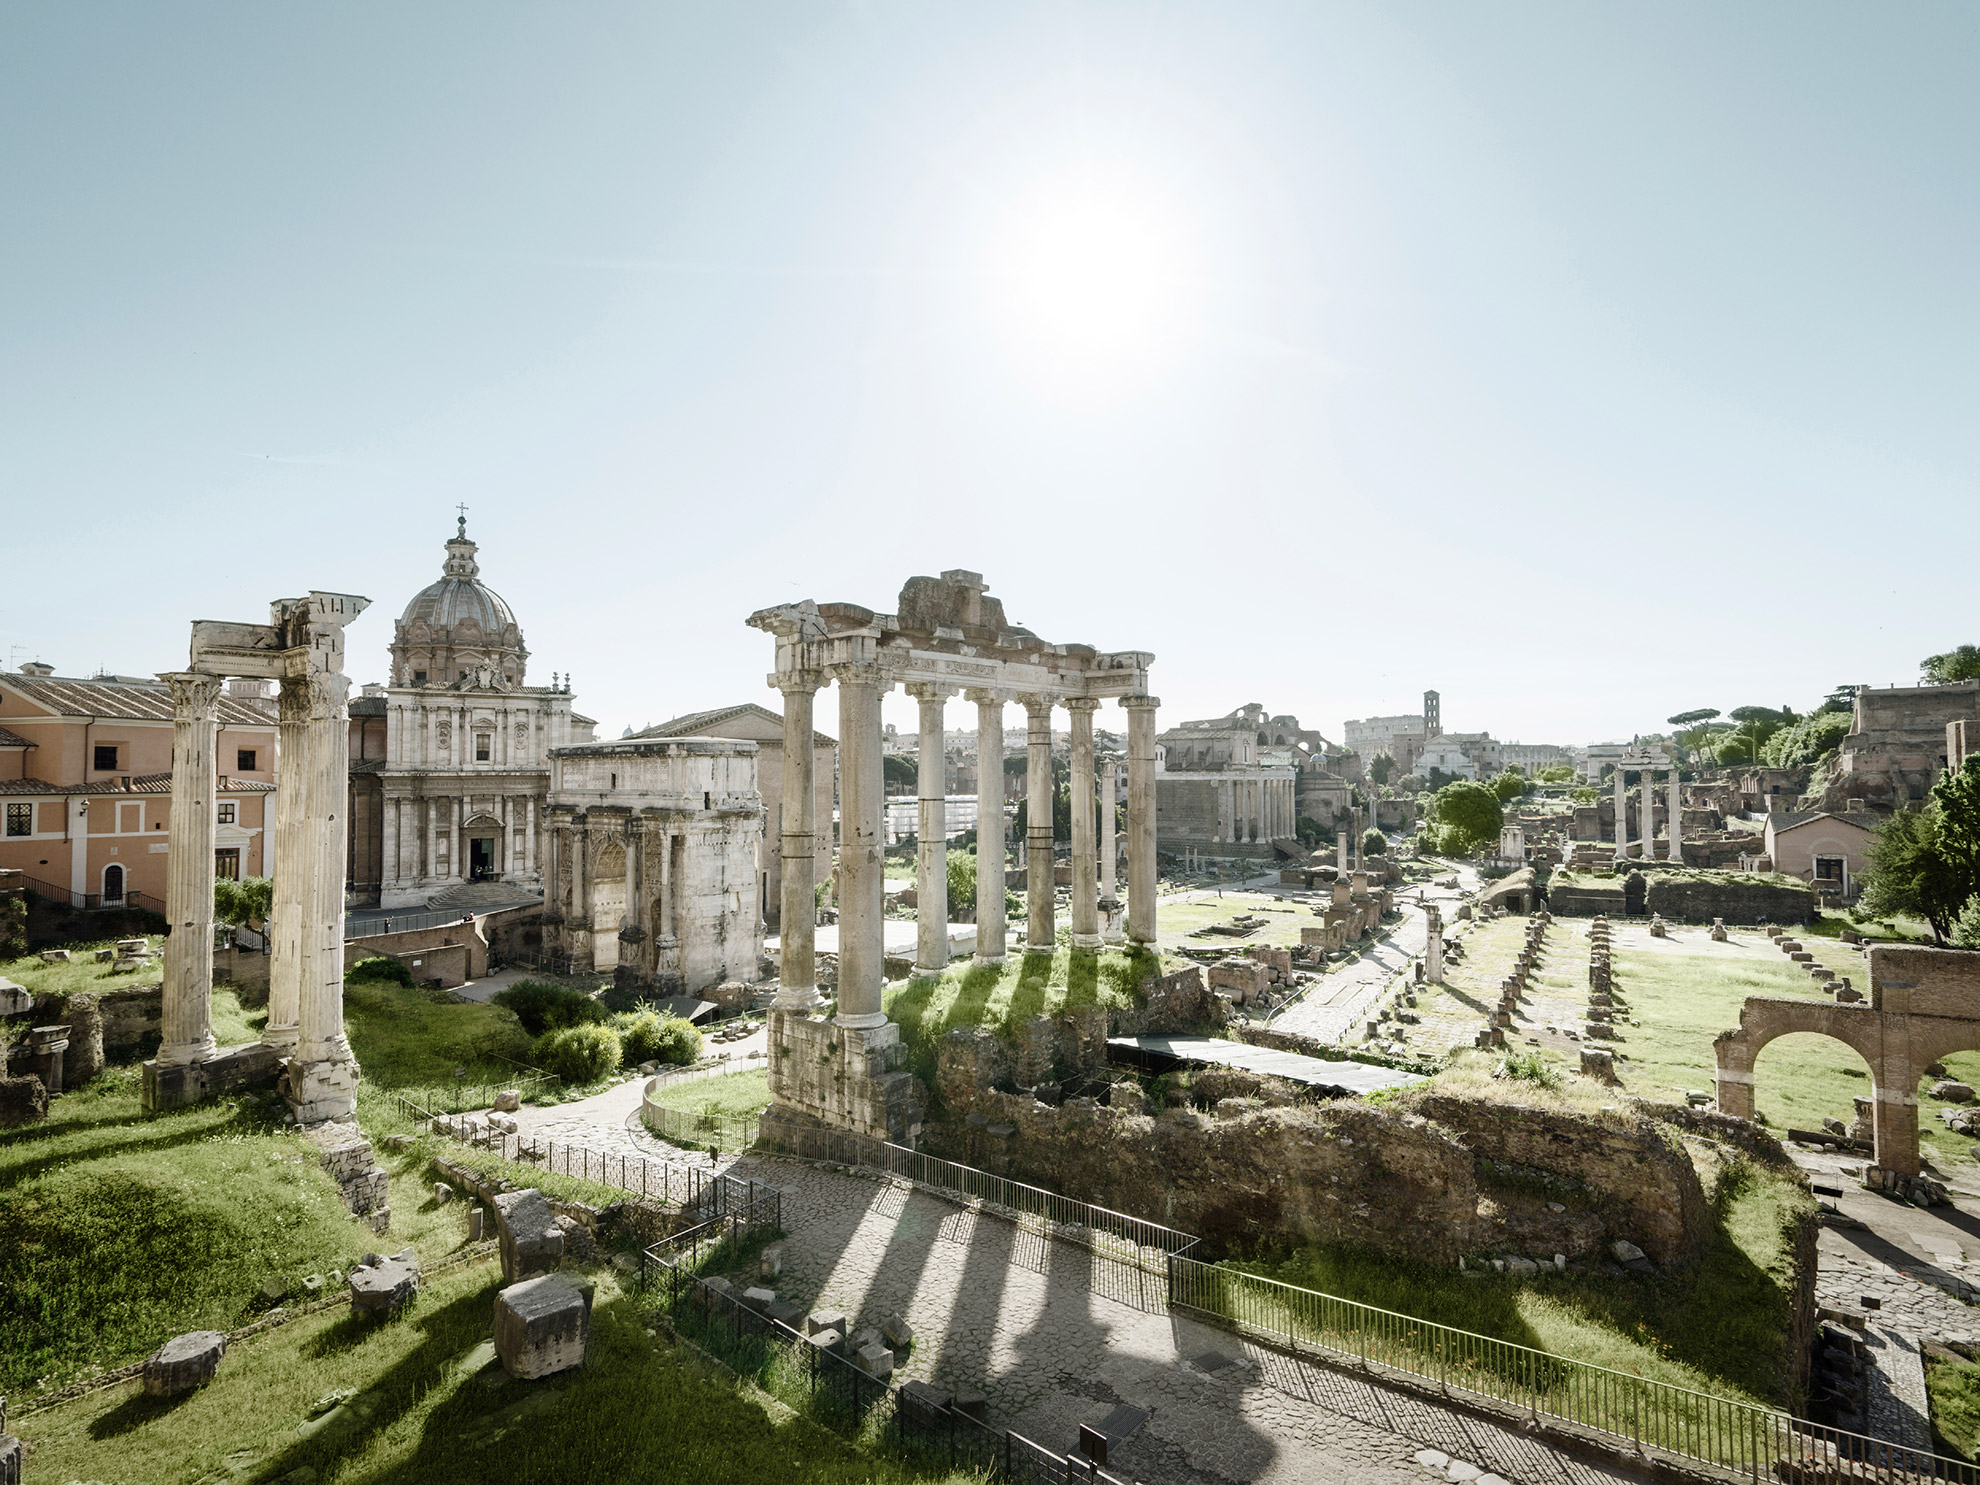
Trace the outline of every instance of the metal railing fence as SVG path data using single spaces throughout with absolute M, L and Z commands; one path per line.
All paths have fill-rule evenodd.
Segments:
M 876 1378 L 848 1358 L 812 1342 L 794 1328 L 745 1305 L 733 1291 L 713 1286 L 694 1270 L 702 1258 L 697 1232 L 690 1230 L 645 1250 L 642 1272 L 643 1288 L 657 1299 L 675 1330 L 835 1431 L 889 1445 L 910 1458 L 1023 1485 L 1126 1485 L 1084 1456 L 1059 1454 L 1012 1430 L 997 1429 L 946 1402 L 934 1389 L 921 1391 Z
M 402 932 L 463 924 L 465 920 L 465 910 L 434 910 L 424 911 L 394 912 L 382 917 L 345 918 L 344 938 L 347 942 Z
M 1687 1389 L 1306 1289 L 1178 1254 L 1169 1259 L 1169 1303 L 1300 1354 L 1317 1351 L 1368 1367 L 1404 1372 L 1447 1391 L 1461 1391 L 1609 1436 L 1634 1446 L 1700 1462 L 1753 1479 L 1819 1479 L 1825 1482 L 1943 1480 L 1980 1485 L 1980 1467 L 1802 1419 L 1776 1409 Z
M 496 1094 L 508 1090 L 517 1091 L 524 1099 L 560 1088 L 562 1081 L 556 1074 L 519 1067 L 516 1075 L 499 1081 L 431 1085 L 395 1090 L 402 1105 L 410 1104 L 423 1110 L 417 1117 L 424 1118 L 492 1107 Z
M 781 1192 L 775 1187 L 699 1167 L 623 1152 L 600 1151 L 581 1144 L 522 1134 L 509 1134 L 482 1126 L 471 1132 L 460 1119 L 424 1108 L 403 1094 L 397 1101 L 402 1114 L 429 1125 L 433 1132 L 474 1149 L 484 1149 L 500 1158 L 674 1206 L 707 1220 L 738 1215 L 753 1226 L 781 1227 Z
M 164 901 L 148 898 L 138 891 L 128 891 L 120 898 L 114 897 L 106 899 L 99 893 L 78 893 L 69 888 L 24 876 L 7 882 L 8 887 L 26 887 L 38 897 L 79 910 L 92 911 L 108 908 L 124 908 L 163 912 Z
M 726 1115 L 703 1110 L 683 1110 L 656 1103 L 643 1097 L 641 1118 L 647 1128 L 659 1137 L 678 1144 L 707 1146 L 712 1144 L 723 1150 L 741 1150 L 754 1142 L 758 1131 L 759 1115 Z

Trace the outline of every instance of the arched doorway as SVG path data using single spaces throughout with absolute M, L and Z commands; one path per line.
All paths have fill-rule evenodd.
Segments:
M 110 863 L 103 868 L 102 879 L 101 902 L 103 906 L 121 905 L 125 898 L 125 870 L 120 864 Z
M 462 833 L 466 846 L 464 854 L 465 880 L 472 882 L 497 880 L 503 870 L 501 851 L 502 827 L 501 821 L 490 815 L 480 813 L 463 824 Z
M 625 920 L 628 906 L 625 851 L 618 842 L 607 842 L 599 852 L 591 885 L 591 920 L 593 939 L 593 968 L 599 971 L 615 969 L 619 963 L 620 947 L 619 932 Z

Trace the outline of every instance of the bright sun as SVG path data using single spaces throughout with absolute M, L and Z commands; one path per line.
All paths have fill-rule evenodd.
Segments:
M 1080 181 L 1057 183 L 1017 209 L 997 246 L 992 271 L 1001 288 L 1000 318 L 1020 350 L 1081 374 L 1125 369 L 1132 364 L 1166 359 L 1176 348 L 1193 306 L 1188 236 L 1179 217 L 1156 194 L 1128 185 Z

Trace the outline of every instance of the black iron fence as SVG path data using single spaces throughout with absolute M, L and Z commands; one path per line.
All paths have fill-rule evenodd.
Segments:
M 30 877 L 24 877 L 9 882 L 8 886 L 28 888 L 36 897 L 84 911 L 119 908 L 163 912 L 164 904 L 162 900 L 149 898 L 136 891 L 128 891 L 121 897 L 105 898 L 101 893 L 83 893 Z

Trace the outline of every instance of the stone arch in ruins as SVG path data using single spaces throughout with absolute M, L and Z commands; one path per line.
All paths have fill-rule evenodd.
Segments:
M 1749 1119 L 1754 1116 L 1754 1068 L 1760 1052 L 1779 1036 L 1807 1032 L 1834 1038 L 1858 1052 L 1871 1069 L 1874 1155 L 1876 1167 L 1909 1178 L 1920 1174 L 1917 1089 L 1925 1068 L 1949 1054 L 1980 1049 L 1980 952 L 1881 944 L 1869 949 L 1870 997 L 1867 1003 L 1847 1005 L 1782 997 L 1749 997 L 1741 1007 L 1739 1028 L 1721 1033 L 1715 1042 L 1717 1099 L 1720 1111 Z

